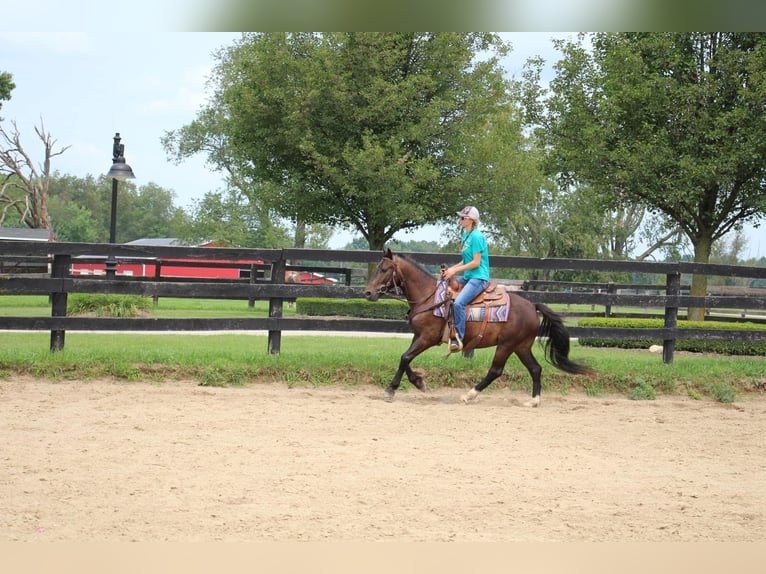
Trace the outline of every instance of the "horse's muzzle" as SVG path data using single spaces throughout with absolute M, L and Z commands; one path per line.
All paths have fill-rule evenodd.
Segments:
M 365 297 L 368 301 L 373 302 L 377 301 L 379 297 L 380 293 L 379 291 L 374 291 L 366 290 L 364 294 Z

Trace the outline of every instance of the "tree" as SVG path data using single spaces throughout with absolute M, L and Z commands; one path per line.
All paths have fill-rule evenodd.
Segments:
M 576 257 L 574 253 L 563 255 L 569 251 L 575 251 L 584 256 L 608 259 L 628 259 L 639 242 L 648 245 L 637 258 L 644 259 L 657 250 L 676 246 L 679 242 L 677 226 L 667 224 L 666 219 L 648 214 L 644 202 L 626 201 L 616 204 L 599 190 L 588 184 L 575 182 L 561 185 L 561 189 L 555 189 L 556 167 L 546 170 L 544 149 L 545 139 L 532 137 L 530 141 L 530 159 L 535 161 L 534 169 L 539 171 L 538 184 L 539 191 L 517 215 L 500 228 L 503 243 L 507 243 L 512 251 L 542 257 L 552 257 L 554 252 L 562 256 Z M 520 97 L 524 107 L 526 124 L 532 126 L 545 124 L 545 91 L 542 87 L 541 78 L 544 61 L 540 58 L 530 58 L 524 66 L 523 81 L 519 83 Z M 563 237 L 561 221 L 566 217 L 569 236 Z M 570 249 L 573 242 L 579 245 L 574 249 Z
M 236 175 L 236 183 L 253 202 L 265 204 L 300 226 L 301 222 L 343 226 L 359 230 L 372 250 L 382 249 L 397 231 L 417 228 L 450 216 L 469 201 L 477 202 L 491 193 L 507 194 L 504 177 L 496 177 L 519 157 L 500 153 L 490 145 L 507 126 L 521 130 L 497 57 L 508 50 L 496 35 L 483 33 L 345 33 L 323 34 L 297 33 L 246 33 L 233 47 L 221 51 L 211 83 L 217 88 L 210 104 L 191 125 L 166 134 L 165 147 L 179 158 L 203 151 L 213 164 Z
M 564 57 L 557 65 L 539 136 L 547 145 L 549 173 L 555 173 L 562 184 L 587 183 L 610 205 L 645 204 L 651 212 L 663 214 L 683 231 L 693 246 L 695 262 L 708 263 L 714 242 L 748 222 L 756 222 L 764 216 L 766 134 L 766 36 L 759 33 L 601 33 L 592 35 L 591 49 L 584 48 L 584 35 L 576 42 L 556 42 Z M 694 275 L 690 294 L 703 297 L 706 292 L 706 277 Z M 690 318 L 703 320 L 705 309 L 690 309 Z
M 56 173 L 50 179 L 50 218 L 57 238 L 61 240 L 84 242 L 108 242 L 111 211 L 111 179 L 103 175 L 95 178 L 89 174 L 84 178 Z M 118 199 L 117 235 L 121 243 L 145 237 L 181 237 L 189 226 L 189 219 L 182 209 L 173 205 L 174 193 L 151 182 L 138 188 L 131 180 L 120 184 Z
M 11 74 L 7 72 L 0 72 L 0 109 L 2 109 L 2 102 L 10 100 L 12 90 L 16 88 Z M 0 117 L 0 121 L 2 121 L 2 117 Z
M 18 217 L 17 223 L 32 228 L 51 229 L 47 205 L 51 171 L 51 159 L 64 153 L 70 146 L 55 149 L 56 140 L 45 130 L 42 120 L 40 126 L 34 129 L 44 146 L 44 160 L 38 167 L 22 145 L 20 134 L 14 121 L 10 132 L 0 124 L 0 199 L 0 226 L 14 214 Z
M 57 241 L 74 242 L 99 242 L 99 227 L 93 216 L 91 210 L 86 207 L 69 202 L 52 194 L 49 198 L 49 207 L 51 218 L 52 230 Z
M 192 243 L 198 243 L 204 240 L 212 240 L 229 246 L 246 247 L 279 248 L 289 246 L 288 230 L 273 220 L 268 212 L 260 210 L 231 189 L 224 193 L 206 193 L 201 200 L 197 200 L 191 214 L 191 223 L 184 238 Z

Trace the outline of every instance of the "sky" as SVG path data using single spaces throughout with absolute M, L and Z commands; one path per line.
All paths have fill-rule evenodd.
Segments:
M 168 157 L 161 144 L 161 138 L 168 131 L 180 128 L 194 120 L 210 92 L 206 84 L 215 63 L 214 53 L 241 37 L 239 32 L 162 31 L 162 13 L 181 2 L 170 0 L 153 21 L 158 29 L 125 26 L 115 32 L 108 27 L 84 32 L 59 32 L 43 30 L 51 16 L 69 17 L 57 3 L 52 4 L 55 13 L 45 16 L 38 32 L 7 32 L 0 23 L 0 71 L 11 72 L 16 87 L 0 111 L 6 131 L 10 131 L 14 121 L 21 135 L 21 142 L 33 158 L 42 161 L 42 145 L 34 130 L 41 125 L 57 142 L 53 149 L 69 146 L 63 154 L 54 159 L 53 170 L 78 177 L 104 174 L 111 168 L 113 136 L 120 132 L 125 149 L 125 157 L 136 176 L 134 183 L 139 187 L 151 182 L 174 192 L 175 204 L 186 209 L 209 192 L 224 189 L 223 177 L 206 165 L 204 156 L 200 155 L 176 165 Z M 513 51 L 503 62 L 509 76 L 519 76 L 525 61 L 532 56 L 542 56 L 550 67 L 559 57 L 552 44 L 552 37 L 574 37 L 574 32 L 502 32 L 503 36 L 512 43 Z M 748 228 L 745 258 L 766 255 L 766 233 Z M 428 226 L 418 231 L 396 235 L 401 240 L 440 240 L 441 228 Z M 344 247 L 356 233 L 338 231 L 329 242 L 332 248 Z M 105 4 L 80 0 L 79 4 L 92 4 L 94 12 Z

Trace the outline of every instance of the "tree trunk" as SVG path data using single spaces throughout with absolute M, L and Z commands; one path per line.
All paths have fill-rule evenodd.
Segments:
M 694 248 L 694 263 L 708 263 L 710 257 L 712 242 L 711 237 L 702 237 L 693 242 Z M 690 296 L 705 297 L 707 292 L 707 276 L 695 274 L 692 277 L 690 292 Z M 688 312 L 688 320 L 693 321 L 705 321 L 705 307 L 689 307 Z
M 301 218 L 297 218 L 294 236 L 294 247 L 300 249 L 305 248 L 307 233 L 307 227 L 305 221 Z

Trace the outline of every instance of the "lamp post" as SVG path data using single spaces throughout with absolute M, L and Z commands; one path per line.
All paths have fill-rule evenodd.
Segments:
M 113 245 L 116 241 L 116 216 L 117 206 L 118 184 L 119 180 L 134 179 L 135 177 L 131 168 L 125 161 L 124 152 L 124 144 L 121 143 L 121 138 L 119 133 L 115 133 L 113 147 L 113 163 L 106 177 L 112 177 L 111 215 L 110 220 L 110 233 L 109 242 Z M 116 261 L 112 253 L 107 257 L 106 268 L 106 275 L 108 279 L 114 279 L 116 272 Z

